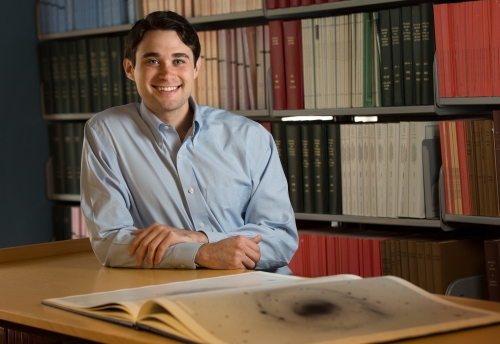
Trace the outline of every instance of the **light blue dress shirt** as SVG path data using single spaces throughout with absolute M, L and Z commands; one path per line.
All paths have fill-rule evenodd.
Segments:
M 109 109 L 95 115 L 86 123 L 81 176 L 81 207 L 95 254 L 103 265 L 115 267 L 135 267 L 135 257 L 128 256 L 129 247 L 136 236 L 131 234 L 133 230 L 146 228 L 154 222 L 192 231 L 203 231 L 212 243 L 232 236 L 241 235 L 251 238 L 260 233 L 263 239 L 260 243 L 261 257 L 256 269 L 274 269 L 287 265 L 297 248 L 298 238 L 294 215 L 289 199 L 287 183 L 272 136 L 259 123 L 223 110 L 197 105 L 191 97 L 189 103 L 194 112 L 193 125 L 182 143 L 174 126 L 164 124 L 142 104 L 135 103 Z M 178 243 L 167 250 L 158 268 L 195 268 L 194 258 L 202 243 Z

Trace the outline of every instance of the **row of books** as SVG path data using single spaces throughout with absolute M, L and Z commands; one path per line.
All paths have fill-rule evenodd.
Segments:
M 52 161 L 54 193 L 59 194 L 80 194 L 80 189 L 81 159 L 82 155 L 84 128 L 84 122 L 80 121 L 59 122 L 54 123 L 49 126 L 50 154 L 51 152 Z
M 481 118 L 443 121 L 439 123 L 441 136 L 442 165 L 445 197 L 445 205 L 446 213 L 458 215 L 470 215 L 496 217 L 500 216 L 499 207 L 499 183 L 498 168 L 500 163 L 498 154 L 500 147 L 499 137 L 500 133 L 500 111 L 494 111 L 494 120 L 487 118 Z
M 268 96 L 266 78 L 266 72 L 270 67 L 269 40 L 268 25 L 256 26 L 222 30 L 202 31 L 198 33 L 201 45 L 201 69 L 196 80 L 193 95 L 199 104 L 208 105 L 229 110 L 245 110 L 268 109 Z
M 349 1 L 347 0 L 266 0 L 266 8 L 269 9 L 286 8 L 300 6 L 304 6 L 316 4 L 327 3 L 345 1 Z
M 273 94 L 273 109 L 278 110 L 312 109 L 364 107 L 429 105 L 434 103 L 433 86 L 434 31 L 433 27 L 432 4 L 421 4 L 370 13 L 358 13 L 338 16 L 287 21 L 273 21 L 269 22 Z
M 67 40 L 57 40 L 44 42 L 39 45 L 39 54 L 43 92 L 44 114 L 95 113 L 111 107 L 133 102 L 140 102 L 135 83 L 126 77 L 122 66 L 124 42 L 125 36 L 105 36 Z
M 6 328 L 0 327 L 0 343 L 10 344 L 23 343 L 49 344 L 64 344 L 63 341 L 50 338 L 40 335 L 24 331 L 18 329 Z
M 339 274 L 354 274 L 363 277 L 375 277 L 385 275 L 392 275 L 400 277 L 432 293 L 444 294 L 448 286 L 454 281 L 461 278 L 485 274 L 486 269 L 485 244 L 488 239 L 484 237 L 463 237 L 456 235 L 449 235 L 439 234 L 433 235 L 405 233 L 398 230 L 392 232 L 372 230 L 330 228 L 318 230 L 303 229 L 299 231 L 299 248 L 288 266 L 296 276 L 315 277 Z
M 440 160 L 439 129 L 437 121 L 402 121 L 398 123 L 379 123 L 345 124 L 340 126 L 341 166 L 342 182 L 342 214 L 347 215 L 384 217 L 394 218 L 398 217 L 409 218 L 438 218 L 439 208 L 438 188 Z
M 54 240 L 58 241 L 61 240 L 68 240 L 88 237 L 88 233 L 80 206 L 65 205 L 63 204 L 54 204 L 52 210 L 52 215 L 54 234 Z
M 263 9 L 262 8 L 262 0 L 142 0 L 142 8 L 144 16 L 155 11 L 164 11 L 169 10 L 177 13 L 187 18 L 225 14 Z
M 500 15 L 500 3 L 495 0 L 487 0 L 485 1 L 470 1 L 455 3 L 434 5 L 434 14 L 436 26 L 436 54 L 439 96 L 444 98 L 451 97 L 481 97 L 500 96 L 500 23 L 498 19 Z
M 104 27 L 115 26 L 134 23 L 137 19 L 136 10 L 136 0 L 46 0 L 42 1 L 38 1 L 39 7 L 39 12 L 40 30 L 41 34 L 47 34 L 71 31 Z

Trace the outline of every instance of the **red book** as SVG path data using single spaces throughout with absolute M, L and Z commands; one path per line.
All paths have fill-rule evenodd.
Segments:
M 301 5 L 304 6 L 313 4 L 313 0 L 301 0 Z
M 348 237 L 347 240 L 348 247 L 347 248 L 349 261 L 348 262 L 348 272 L 349 274 L 360 275 L 360 270 L 359 251 L 360 239 L 357 237 Z
M 361 240 L 362 256 L 361 263 L 362 269 L 362 273 L 361 277 L 365 278 L 368 277 L 374 277 L 372 268 L 373 262 L 372 263 L 373 253 L 373 247 L 372 242 L 376 239 L 370 238 L 365 238 Z
M 290 2 L 289 0 L 290 4 L 289 6 L 291 7 L 295 7 L 300 6 L 302 5 L 301 0 L 290 0 Z
M 288 265 L 294 276 L 303 276 L 304 271 L 303 266 L 303 259 L 305 247 L 304 246 L 303 234 L 299 232 L 299 243 L 298 248 Z
M 491 40 L 491 54 L 492 76 L 492 96 L 500 96 L 500 20 L 497 19 L 500 18 L 500 1 L 489 1 L 490 7 L 490 16 L 491 24 L 490 28 Z
M 277 0 L 266 0 L 266 8 L 269 9 L 273 9 L 277 8 Z
M 475 71 L 473 46 L 474 44 L 473 30 L 470 26 L 473 21 L 472 2 L 465 2 L 466 9 L 465 10 L 465 23 L 464 27 L 468 27 L 465 31 L 465 40 L 466 58 L 467 68 L 466 72 L 467 88 L 467 93 L 469 97 L 472 97 L 474 93 L 474 83 L 473 83 Z
M 286 110 L 287 103 L 286 96 L 285 71 L 284 60 L 285 62 L 284 52 L 282 21 L 270 21 L 269 26 L 270 43 L 271 61 L 272 79 L 273 87 L 273 106 L 274 110 Z
M 326 236 L 325 234 L 326 240 L 327 264 L 327 275 L 335 275 L 340 273 L 340 265 L 339 248 L 338 239 L 335 235 L 327 234 Z
M 260 124 L 271 133 L 272 133 L 271 122 L 267 121 L 261 121 Z
M 287 109 L 290 110 L 304 109 L 304 92 L 303 77 L 302 54 L 302 43 L 301 20 L 294 20 L 292 21 L 283 21 L 283 37 L 285 61 L 285 77 L 286 91 Z
M 437 77 L 439 96 L 441 98 L 445 97 L 446 92 L 445 91 L 446 87 L 445 80 L 444 52 L 444 46 L 442 30 L 442 25 L 441 21 L 442 15 L 441 13 L 444 5 L 434 5 L 434 11 L 435 33 L 436 56 L 437 70 Z
M 326 0 L 315 0 L 315 4 L 327 3 L 326 2 L 328 1 Z
M 453 27 L 453 42 L 452 40 L 453 48 L 453 52 L 452 56 L 456 67 L 456 94 L 457 97 L 467 97 L 468 93 L 467 88 L 467 82 L 466 78 L 467 72 L 467 67 L 465 56 L 466 29 L 465 20 L 465 3 L 457 3 L 453 5 L 453 10 L 451 14 L 453 18 L 452 23 Z
M 469 174 L 467 157 L 466 136 L 466 126 L 464 121 L 455 121 L 458 156 L 461 189 L 462 207 L 463 215 L 471 215 L 471 200 L 470 193 Z
M 492 83 L 491 52 L 491 44 L 490 29 L 491 25 L 489 13 L 489 1 L 483 1 L 485 2 L 480 2 L 482 6 L 483 19 L 482 24 L 482 41 L 484 61 L 485 70 L 484 73 L 485 80 L 484 81 L 485 92 L 483 96 L 491 97 L 493 93 L 492 87 Z M 498 22 L 499 18 L 496 18 L 494 20 Z
M 290 7 L 290 0 L 277 0 L 277 7 L 280 8 L 286 8 Z
M 453 214 L 452 209 L 451 202 L 453 199 L 451 183 L 451 174 L 450 176 L 451 168 L 450 155 L 448 150 L 449 144 L 447 144 L 448 137 L 447 132 L 447 121 L 439 121 L 440 138 L 442 161 L 442 169 L 443 179 L 445 198 L 445 212 L 448 214 Z

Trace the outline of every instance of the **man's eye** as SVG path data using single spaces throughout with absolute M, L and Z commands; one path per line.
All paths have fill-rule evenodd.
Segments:
M 159 63 L 158 60 L 148 60 L 148 64 L 158 64 Z
M 182 64 L 185 62 L 182 60 L 174 60 L 173 63 L 176 64 Z

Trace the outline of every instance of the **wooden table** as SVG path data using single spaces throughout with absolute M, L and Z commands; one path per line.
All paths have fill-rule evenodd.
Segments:
M 173 340 L 147 332 L 133 329 L 42 305 L 43 299 L 159 284 L 232 274 L 244 273 L 245 269 L 226 271 L 201 269 L 197 270 L 161 270 L 110 268 L 102 267 L 93 253 L 88 239 L 72 240 L 4 249 L 0 249 L 0 326 L 51 337 L 62 339 L 68 342 L 89 341 L 109 343 L 175 343 Z M 500 324 L 484 327 L 401 341 L 405 343 L 491 343 L 500 341 Z M 444 297 L 450 300 L 461 304 L 483 308 L 500 312 L 500 303 L 452 297 Z

